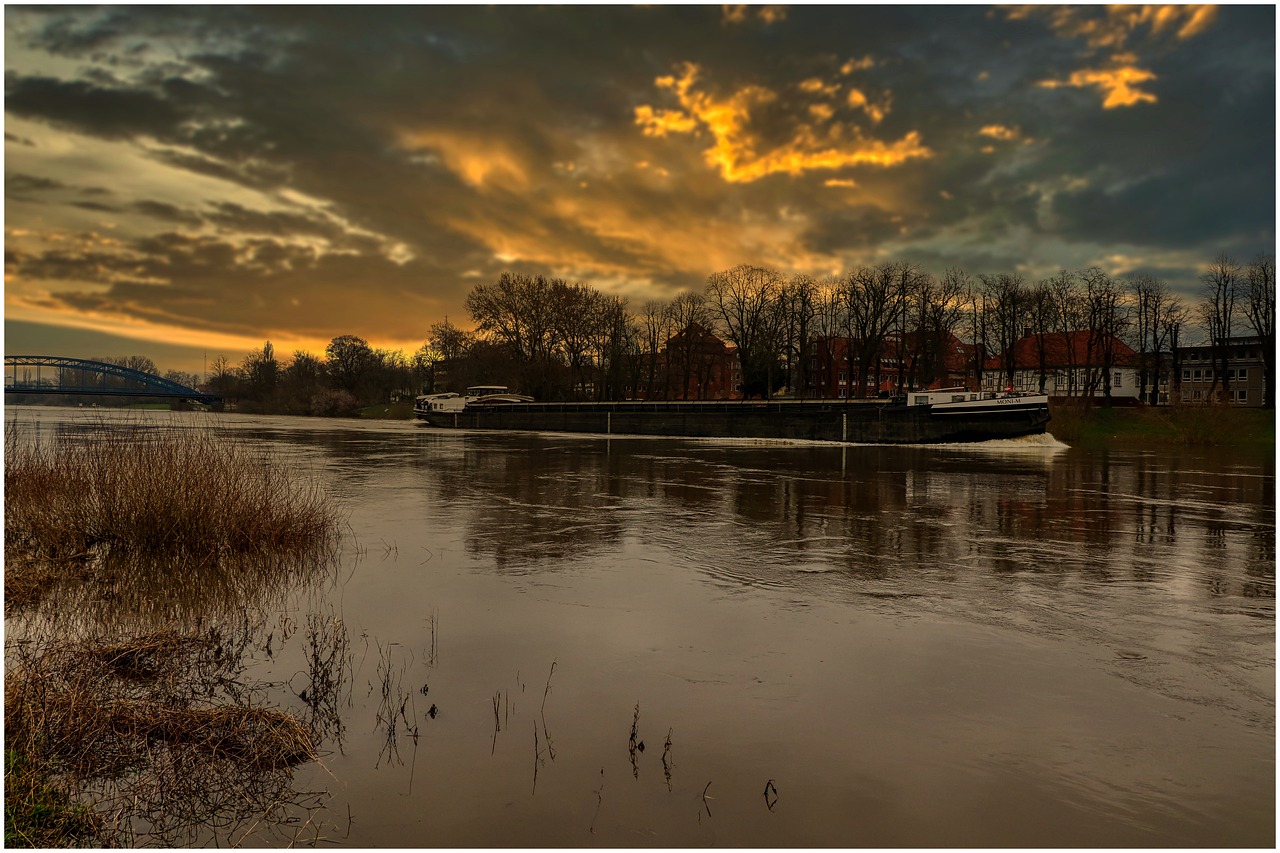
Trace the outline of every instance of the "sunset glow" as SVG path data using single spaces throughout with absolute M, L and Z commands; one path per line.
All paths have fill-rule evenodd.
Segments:
M 332 337 L 353 333 L 380 347 L 415 349 L 440 319 L 470 325 L 463 304 L 469 289 L 509 271 L 579 280 L 640 303 L 703 287 L 709 274 L 747 262 L 820 277 L 884 258 L 909 260 L 931 271 L 1016 272 L 1031 280 L 1097 264 L 1115 275 L 1150 271 L 1184 293 L 1194 293 L 1202 266 L 1222 251 L 1245 257 L 1274 249 L 1274 8 L 1266 6 L 788 7 L 8 7 L 6 11 L 6 348 L 92 358 L 118 336 L 117 348 L 184 347 L 187 370 L 215 351 L 235 361 L 270 339 L 278 352 L 320 351 Z

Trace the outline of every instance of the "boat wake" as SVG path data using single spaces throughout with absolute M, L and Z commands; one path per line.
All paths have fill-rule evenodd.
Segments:
M 1054 453 L 1067 450 L 1070 446 L 1057 439 L 1050 433 L 1030 435 L 1006 439 L 995 439 L 978 442 L 962 442 L 938 444 L 930 446 L 952 449 L 961 449 L 979 451 L 994 451 L 1003 452 L 1012 451 L 1045 452 Z

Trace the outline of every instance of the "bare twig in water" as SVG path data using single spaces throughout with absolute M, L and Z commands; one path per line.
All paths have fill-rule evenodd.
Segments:
M 662 762 L 664 770 L 664 776 L 669 791 L 671 791 L 672 779 L 671 769 L 674 765 L 669 758 L 670 749 L 672 745 L 672 729 L 669 730 L 664 746 L 664 751 L 662 755 Z
M 637 741 L 638 733 L 639 703 L 637 702 L 634 711 L 633 721 L 630 734 L 628 746 L 629 756 L 633 771 L 633 777 L 638 779 L 638 767 L 636 754 L 638 750 L 643 752 L 643 743 Z
M 595 825 L 602 803 L 602 793 L 604 785 L 604 768 L 602 765 L 601 772 L 601 783 L 600 788 L 596 790 L 598 802 L 596 810 L 591 824 L 589 828 L 589 832 L 594 835 L 595 829 Z
M 534 755 L 533 784 L 532 793 L 536 794 L 536 787 L 538 766 L 541 760 L 538 739 L 538 730 L 537 723 L 535 720 L 533 724 L 534 742 L 535 750 Z
M 499 715 L 502 694 L 499 690 L 493 697 L 492 701 L 495 720 L 493 740 L 491 747 L 491 756 L 496 749 L 496 738 L 501 729 L 501 723 Z
M 555 761 L 555 753 L 553 743 L 546 726 L 545 713 L 545 702 L 550 689 L 550 683 L 556 667 L 556 662 L 553 660 L 548 677 L 540 710 L 540 715 L 542 722 L 544 739 L 547 741 L 547 753 L 551 760 Z
M 764 789 L 764 798 L 768 809 L 772 811 L 778 800 L 778 793 L 773 779 L 769 779 Z
M 711 811 L 709 807 L 709 800 L 714 799 L 714 797 L 708 797 L 707 791 L 712 783 L 713 782 L 709 781 L 702 792 L 702 800 L 708 816 L 709 818 L 711 815 Z
M 380 658 L 378 668 L 380 677 L 381 699 L 377 717 L 378 726 L 385 727 L 383 743 L 376 766 L 380 766 L 384 758 L 403 764 L 398 751 L 397 737 L 400 720 L 404 720 L 406 731 L 414 740 L 416 746 L 417 730 L 415 723 L 410 723 L 406 709 L 412 700 L 412 695 L 402 687 L 402 681 L 406 665 L 402 663 L 397 669 L 393 660 L 392 647 L 399 644 L 391 643 L 384 649 L 379 645 Z M 412 714 L 416 722 L 416 707 Z
M 434 610 L 428 616 L 428 623 L 430 631 L 430 645 L 427 656 L 427 664 L 430 668 L 436 666 L 438 658 L 438 636 L 437 636 L 439 621 L 438 611 Z

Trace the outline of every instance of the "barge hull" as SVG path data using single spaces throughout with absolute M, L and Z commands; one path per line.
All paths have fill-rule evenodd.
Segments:
M 810 440 L 856 443 L 912 444 L 966 442 L 1011 438 L 1045 433 L 1049 417 L 1047 404 L 1002 407 L 996 410 L 945 414 L 931 413 L 928 406 L 786 402 L 672 403 L 542 403 L 469 406 L 458 412 L 418 412 L 418 416 L 434 427 L 481 430 L 507 430 L 682 437 Z

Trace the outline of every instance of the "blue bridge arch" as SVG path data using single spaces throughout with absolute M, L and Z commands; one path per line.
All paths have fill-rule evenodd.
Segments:
M 148 397 L 179 399 L 211 404 L 221 401 L 221 395 L 203 392 L 159 376 L 105 362 L 56 356 L 26 355 L 6 355 L 4 359 L 5 369 L 5 393 Z

